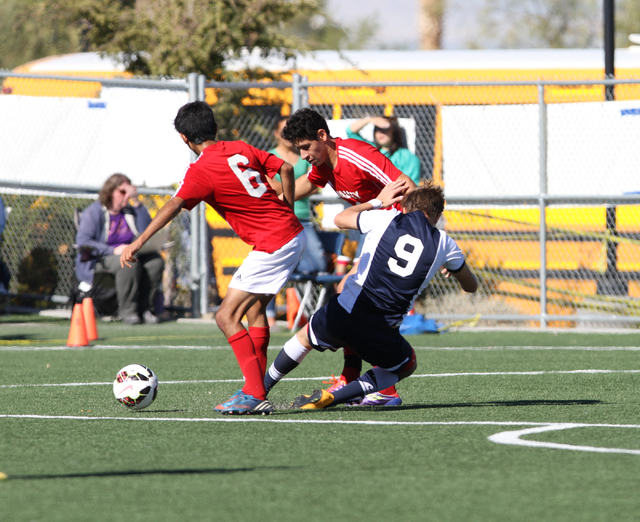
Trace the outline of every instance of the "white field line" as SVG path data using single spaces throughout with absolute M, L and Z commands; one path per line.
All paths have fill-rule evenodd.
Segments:
M 502 432 L 489 436 L 488 440 L 498 444 L 522 446 L 527 447 L 602 453 L 610 453 L 640 455 L 640 450 L 621 448 L 613 448 L 553 443 L 541 441 L 521 440 L 521 436 L 568 429 L 597 427 L 612 428 L 627 428 L 640 429 L 640 425 L 595 424 L 579 423 L 508 422 L 476 421 L 439 422 L 417 421 L 412 422 L 392 421 L 376 421 L 366 420 L 356 421 L 334 420 L 296 419 L 277 419 L 270 417 L 226 417 L 222 416 L 214 418 L 166 418 L 144 417 L 106 417 L 72 416 L 20 415 L 0 414 L 0 418 L 15 419 L 106 421 L 177 422 L 266 422 L 284 424 L 328 424 L 382 426 L 534 426 L 526 429 Z
M 640 370 L 613 370 L 591 369 L 582 369 L 583 370 L 547 371 L 509 372 L 474 372 L 452 373 L 420 374 L 411 376 L 411 378 L 465 377 L 472 376 L 481 376 L 485 377 L 502 376 L 529 376 L 544 375 L 567 374 L 591 374 L 640 373 Z M 0 388 L 47 387 L 70 387 L 83 386 L 112 385 L 112 382 L 96 382 L 82 383 L 76 382 L 74 383 L 53 383 L 31 384 L 16 384 L 0 385 Z M 159 385 L 178 384 L 204 384 L 227 383 L 240 383 L 245 382 L 241 379 L 222 379 L 218 380 L 191 380 L 159 381 Z M 281 381 L 316 381 L 330 379 L 329 375 L 318 377 L 296 378 L 285 378 Z
M 0 351 L 77 351 L 88 350 L 153 350 L 157 349 L 180 350 L 230 350 L 230 345 L 215 346 L 171 345 L 91 345 L 82 347 L 50 346 L 6 345 L 8 346 L 0 346 Z M 414 346 L 414 350 L 441 351 L 494 351 L 551 350 L 588 351 L 640 351 L 640 346 L 493 346 L 475 347 L 471 346 L 463 347 L 448 347 Z M 268 350 L 280 350 L 283 346 L 270 346 Z
M 521 430 L 501 432 L 487 437 L 490 441 L 500 444 L 521 446 L 533 448 L 541 448 L 565 450 L 601 453 L 608 453 L 640 455 L 640 450 L 620 448 L 599 447 L 591 446 L 554 443 L 541 441 L 523 440 L 519 437 L 540 433 L 577 428 L 593 427 L 634 428 L 639 428 L 640 426 L 634 425 L 591 425 L 565 423 L 561 424 L 552 424 L 545 426 L 525 429 Z

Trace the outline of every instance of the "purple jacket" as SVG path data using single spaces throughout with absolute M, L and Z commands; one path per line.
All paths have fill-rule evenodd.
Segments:
M 109 223 L 107 208 L 101 205 L 100 201 L 96 201 L 82 212 L 75 242 L 79 250 L 76 260 L 76 274 L 78 279 L 92 285 L 97 260 L 106 256 L 113 255 L 114 247 L 107 245 Z M 123 209 L 126 222 L 136 237 L 145 230 L 152 220 L 147 210 L 142 204 L 137 207 L 128 206 Z M 91 247 L 89 250 L 82 247 Z

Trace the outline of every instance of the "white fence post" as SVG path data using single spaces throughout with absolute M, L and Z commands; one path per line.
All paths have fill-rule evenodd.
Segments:
M 545 100 L 545 86 L 539 83 L 538 88 L 539 114 L 539 172 L 540 176 L 539 187 L 539 198 L 540 220 L 539 236 L 540 246 L 540 329 L 547 329 L 547 272 L 546 237 L 546 207 L 547 185 L 547 108 Z

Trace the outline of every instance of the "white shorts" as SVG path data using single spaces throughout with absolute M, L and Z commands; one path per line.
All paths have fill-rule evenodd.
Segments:
M 260 294 L 275 295 L 286 283 L 297 265 L 306 247 L 307 240 L 304 230 L 278 250 L 272 253 L 252 250 L 235 273 L 228 287 L 254 294 Z

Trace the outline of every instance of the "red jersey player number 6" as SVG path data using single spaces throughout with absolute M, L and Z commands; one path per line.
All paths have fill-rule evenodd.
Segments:
M 267 187 L 261 180 L 260 173 L 248 167 L 243 170 L 240 166 L 246 166 L 249 162 L 248 158 L 240 154 L 236 154 L 229 158 L 228 159 L 228 163 L 231 169 L 245 188 L 250 196 L 258 198 L 262 196 L 267 191 Z

